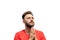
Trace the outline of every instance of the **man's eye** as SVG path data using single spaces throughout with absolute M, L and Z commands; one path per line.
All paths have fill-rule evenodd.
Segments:
M 34 19 L 33 16 L 32 19 Z
M 26 18 L 29 19 L 30 19 L 30 17 Z M 33 16 L 32 19 L 34 19 Z
M 26 18 L 29 19 L 30 19 L 30 17 Z

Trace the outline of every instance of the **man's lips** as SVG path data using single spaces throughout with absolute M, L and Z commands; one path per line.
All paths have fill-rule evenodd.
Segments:
M 31 22 L 29 23 L 33 23 L 35 22 Z

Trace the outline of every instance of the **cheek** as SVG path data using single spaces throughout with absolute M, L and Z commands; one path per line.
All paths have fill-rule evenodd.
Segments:
M 29 23 L 31 21 L 29 19 L 25 21 Z
M 31 20 L 27 20 L 28 24 L 30 21 Z

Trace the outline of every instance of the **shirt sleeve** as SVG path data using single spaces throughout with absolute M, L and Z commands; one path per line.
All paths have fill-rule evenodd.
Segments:
M 19 33 L 16 33 L 14 39 L 15 40 L 21 40 L 19 36 Z
M 41 40 L 46 40 L 46 39 L 43 32 L 42 33 L 41 38 L 42 36 Z

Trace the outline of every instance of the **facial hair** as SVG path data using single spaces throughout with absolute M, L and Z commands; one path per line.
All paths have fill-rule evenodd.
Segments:
M 25 25 L 29 28 L 33 27 L 34 25 L 35 24 L 31 25 L 29 23 L 25 22 Z M 32 20 L 31 22 L 33 22 Z

